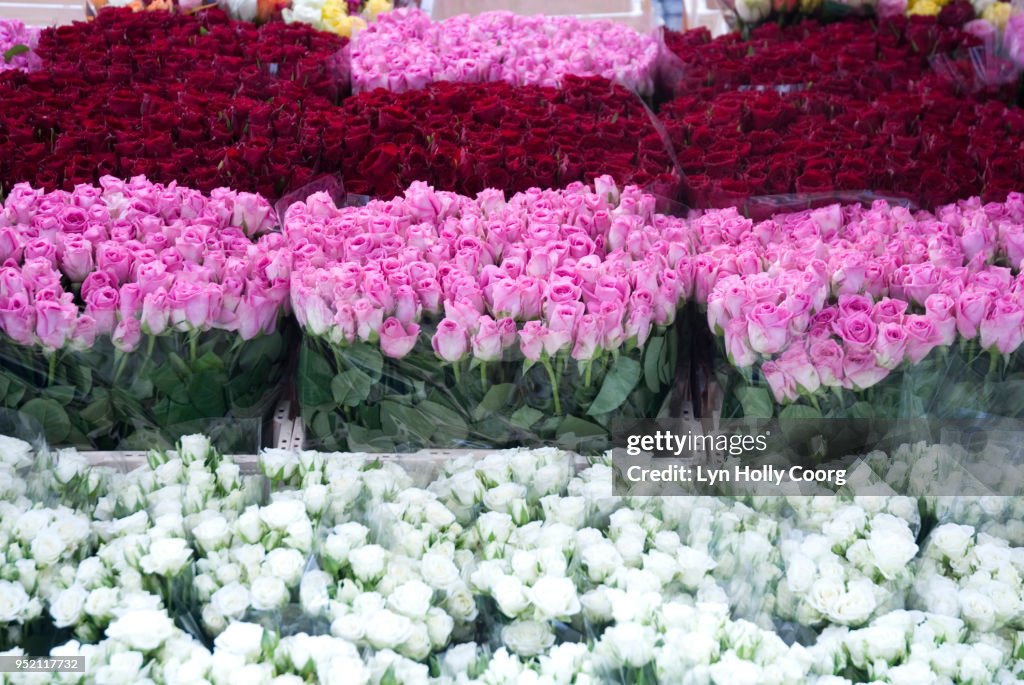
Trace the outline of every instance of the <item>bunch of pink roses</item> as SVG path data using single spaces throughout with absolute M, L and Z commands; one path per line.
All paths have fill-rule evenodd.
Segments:
M 588 21 L 569 16 L 523 16 L 508 12 L 487 12 L 477 16 L 463 15 L 436 22 L 419 9 L 403 9 L 383 15 L 368 29 L 359 33 L 352 48 L 352 79 L 354 92 L 383 88 L 396 92 L 419 89 L 435 81 L 475 82 L 506 81 L 515 85 L 559 86 L 564 75 L 600 76 L 617 82 L 642 95 L 652 95 L 659 51 L 657 41 L 624 25 L 608 21 Z
M 26 27 L 23 22 L 7 19 L 0 19 L 0 72 L 11 70 L 32 71 L 38 68 L 42 63 L 41 58 L 36 54 L 35 49 L 38 45 L 41 29 L 34 27 Z
M 80 185 L 73 191 L 44 192 L 19 183 L 4 200 L 0 223 L 0 353 L 6 361 L 0 389 L 8 393 L 7 399 L 43 420 L 49 439 L 91 444 L 125 437 L 140 415 L 160 427 L 202 418 L 221 417 L 271 390 L 265 379 L 232 383 L 247 345 L 258 347 L 268 355 L 249 350 L 242 366 L 251 370 L 261 362 L 271 381 L 282 350 L 278 322 L 287 309 L 291 259 L 282 234 L 266 232 L 277 223 L 270 204 L 260 196 L 219 189 L 208 195 L 174 185 L 152 184 L 142 176 L 126 181 L 104 176 L 99 187 Z M 132 399 L 114 397 L 131 387 Z
M 473 199 L 414 183 L 402 197 L 361 207 L 337 208 L 327 196 L 316 196 L 288 208 L 284 230 L 293 249 L 292 307 L 311 344 L 319 340 L 332 350 L 322 379 L 306 364 L 299 370 L 306 387 L 332 387 L 333 396 L 303 402 L 308 422 L 320 438 L 329 438 L 337 429 L 317 414 L 331 414 L 336 405 L 363 403 L 379 388 L 382 360 L 345 360 L 345 350 L 369 346 L 392 360 L 412 360 L 393 375 L 419 379 L 424 364 L 433 370 L 438 395 L 428 400 L 412 387 L 403 405 L 438 404 L 469 421 L 516 413 L 519 428 L 535 427 L 543 416 L 601 422 L 614 410 L 620 410 L 639 385 L 660 399 L 673 371 L 667 367 L 675 345 L 666 334 L 692 290 L 692 245 L 686 221 L 654 213 L 654 198 L 631 186 L 620 192 L 607 176 L 590 188 L 577 183 L 562 191 L 533 189 L 507 200 L 499 190 L 486 190 Z M 649 369 L 641 366 L 657 338 Z
M 777 217 L 756 224 L 727 211 L 710 213 L 694 221 L 694 228 L 708 249 L 696 266 L 696 288 L 708 288 L 707 313 L 710 330 L 722 337 L 726 355 L 749 385 L 759 373 L 779 404 L 804 400 L 819 409 L 822 401 L 844 389 L 861 393 L 881 383 L 897 370 L 915 369 L 914 387 L 944 388 L 970 377 L 1005 377 L 1024 338 L 1024 281 L 1019 271 L 1024 254 L 1024 196 L 1012 193 L 1005 203 L 982 204 L 976 199 L 939 208 L 933 215 L 878 203 L 870 209 L 839 206 Z

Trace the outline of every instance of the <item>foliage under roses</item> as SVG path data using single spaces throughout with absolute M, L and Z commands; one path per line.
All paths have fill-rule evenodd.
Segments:
M 322 159 L 343 170 L 346 191 L 388 198 L 401 194 L 414 181 L 425 181 L 438 189 L 472 196 L 488 187 L 515 194 L 533 187 L 562 188 L 574 181 L 590 182 L 600 174 L 610 174 L 617 183 L 650 187 L 671 198 L 678 190 L 679 179 L 665 142 L 642 102 L 627 90 L 604 79 L 565 76 L 561 88 L 531 85 L 517 87 L 504 82 L 469 84 L 441 82 L 397 95 L 381 89 L 350 97 L 329 119 Z
M 482 82 L 501 80 L 517 85 L 559 86 L 566 75 L 603 77 L 615 81 L 643 95 L 653 95 L 658 44 L 651 36 L 643 35 L 624 25 L 610 21 L 584 21 L 571 16 L 524 16 L 508 12 L 488 12 L 475 16 L 464 14 L 442 21 L 431 21 L 429 15 L 417 9 L 390 12 L 359 36 L 352 53 L 353 89 L 357 92 L 382 87 L 395 92 L 421 88 L 434 81 Z
M 291 292 L 296 317 L 307 334 L 298 378 L 304 419 L 318 441 L 387 447 L 483 441 L 486 446 L 514 442 L 514 436 L 601 436 L 612 417 L 641 418 L 655 415 L 675 374 L 677 336 L 672 326 L 691 289 L 689 234 L 684 221 L 653 213 L 655 198 L 631 186 L 621 193 L 609 177 L 600 177 L 592 190 L 577 183 L 562 191 L 532 189 L 506 200 L 499 190 L 483 191 L 475 200 L 414 183 L 401 198 L 339 209 L 322 193 L 289 207 L 284 230 L 296 254 Z
M 38 418 L 51 442 L 113 447 L 139 430 L 175 432 L 200 419 L 251 416 L 259 422 L 279 390 L 287 329 L 279 323 L 288 305 L 290 255 L 279 232 L 252 238 L 275 225 L 271 207 L 261 196 L 219 189 L 208 196 L 192 189 L 154 184 L 139 176 L 128 183 L 104 176 L 99 187 L 80 185 L 73 191 L 46 192 L 17 184 L 4 202 L 0 225 L 0 347 L 4 361 L 0 379 L 0 403 Z
M 7 653 L 84 655 L 87 674 L 62 675 L 61 682 L 185 682 L 322 683 L 454 685 L 739 682 L 834 685 L 871 680 L 896 685 L 913 682 L 1012 683 L 1023 674 L 1018 607 L 1024 549 L 963 524 L 949 508 L 943 526 L 919 515 L 933 506 L 906 496 L 756 498 L 748 502 L 706 497 L 648 498 L 611 496 L 611 470 L 601 463 L 579 471 L 570 454 L 551 449 L 498 451 L 479 458 L 460 457 L 422 473 L 357 455 L 269 450 L 260 455 L 260 475 L 243 475 L 237 463 L 213 451 L 202 436 L 186 436 L 177 453 L 150 452 L 148 465 L 126 474 L 91 466 L 74 450 L 37 454 L 21 441 L 0 437 L 0 531 L 9 542 L 0 561 L 0 624 Z M 1019 511 L 973 498 L 989 531 L 1012 524 Z M 949 602 L 924 590 L 951 574 L 965 584 L 961 602 Z M 792 598 L 811 606 L 810 612 L 789 615 Z M 977 525 L 971 508 L 956 509 Z
M 857 206 L 838 206 L 776 217 L 758 224 L 738 216 L 734 209 L 710 212 L 692 224 L 705 251 L 696 264 L 696 291 L 708 290 L 708 326 L 724 339 L 725 352 L 744 380 L 733 390 L 746 413 L 770 415 L 775 409 L 765 390 L 755 387 L 764 379 L 778 402 L 808 404 L 825 416 L 950 416 L 957 411 L 1019 416 L 1017 352 L 1024 338 L 1024 307 L 1020 304 L 1024 198 L 1012 192 L 1005 203 L 984 204 L 974 199 L 939 208 L 933 215 L 878 203 L 869 211 Z M 906 376 L 881 385 L 876 393 L 864 394 L 898 370 Z
M 30 182 L 38 188 L 71 190 L 76 183 L 93 183 L 106 173 L 124 178 L 142 173 L 163 183 L 178 182 L 207 192 L 221 185 L 274 198 L 307 182 L 322 170 L 318 155 L 299 146 L 308 131 L 322 129 L 322 115 L 347 88 L 347 75 L 339 74 L 339 54 L 346 42 L 306 27 L 277 23 L 260 27 L 228 20 L 216 9 L 192 18 L 163 12 L 142 13 L 108 9 L 94 21 L 44 30 L 38 50 L 41 63 L 34 73 L 9 72 L 0 76 L 0 190 L 7 192 L 17 182 Z

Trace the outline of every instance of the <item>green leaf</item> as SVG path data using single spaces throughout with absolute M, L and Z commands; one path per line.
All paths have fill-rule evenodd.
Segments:
M 742 386 L 736 389 L 736 395 L 742 407 L 745 417 L 758 418 L 773 418 L 775 405 L 768 390 L 764 388 L 749 386 Z
M 647 388 L 653 393 L 659 392 L 661 385 L 661 358 L 664 347 L 664 337 L 652 337 L 647 342 L 644 351 L 644 378 Z
M 0 375 L 0 400 L 5 400 L 8 394 L 11 384 L 11 382 L 6 376 Z
M 330 384 L 334 375 L 328 363 L 318 351 L 311 349 L 307 346 L 303 346 L 300 355 L 297 373 L 298 395 L 301 406 L 307 408 L 328 407 L 332 405 L 333 399 L 330 389 Z
M 109 421 L 111 410 L 109 397 L 105 392 L 103 395 L 98 397 L 91 402 L 79 412 L 79 416 L 90 424 L 101 424 L 105 420 Z
M 77 377 L 75 383 L 80 394 L 84 396 L 88 395 L 92 387 L 93 377 L 91 368 L 82 364 L 74 366 Z
M 64 441 L 70 433 L 71 425 L 68 417 L 63 407 L 56 401 L 52 399 L 36 398 L 28 402 L 22 407 L 22 411 L 37 420 L 42 427 L 48 441 L 52 443 L 59 443 Z
M 15 380 L 11 380 L 10 387 L 7 392 L 5 402 L 8 407 L 17 407 L 24 397 L 27 391 L 27 387 L 22 383 Z
M 167 395 L 173 392 L 174 388 L 180 385 L 181 380 L 170 365 L 159 365 L 151 377 L 153 385 L 163 394 Z
M 821 412 L 813 407 L 807 405 L 793 404 L 783 408 L 779 414 L 779 420 L 813 420 L 823 418 Z
M 519 428 L 529 429 L 532 425 L 545 416 L 543 412 L 525 405 L 513 412 L 510 418 L 511 423 Z
M 354 424 L 348 427 L 347 448 L 351 451 L 380 452 L 392 452 L 396 449 L 394 442 L 380 431 L 371 430 Z
M 333 415 L 329 412 L 323 411 L 319 411 L 314 414 L 310 425 L 315 436 L 321 439 L 326 438 L 334 434 L 333 419 Z
M 379 379 L 383 368 L 384 359 L 378 349 L 368 344 L 358 344 L 340 350 L 339 355 L 344 363 L 349 366 L 363 371 L 375 380 Z
M 3 55 L 5 62 L 10 63 L 14 57 L 30 52 L 30 47 L 24 44 L 16 44 L 3 53 Z
M 874 408 L 871 403 L 864 401 L 860 401 L 855 403 L 848 409 L 846 413 L 849 418 L 858 419 L 870 419 L 875 418 L 876 413 Z
M 598 425 L 574 416 L 567 416 L 560 422 L 556 432 L 557 436 L 560 440 L 564 438 L 582 438 L 606 435 L 606 430 Z
M 209 30 L 205 27 L 200 27 L 199 30 L 199 34 L 200 36 L 204 36 L 208 34 Z
M 605 377 L 599 393 L 588 409 L 587 414 L 593 416 L 607 413 L 613 411 L 623 404 L 637 385 L 640 379 L 641 371 L 640 363 L 626 356 L 619 356 Z
M 220 378 L 222 374 L 197 374 L 192 377 L 188 390 L 188 398 L 195 411 L 194 418 L 213 418 L 226 416 L 227 412 L 223 389 L 226 383 L 215 380 Z
M 462 416 L 455 411 L 437 402 L 427 401 L 418 404 L 418 409 L 431 419 L 435 427 L 434 438 L 436 444 L 447 445 L 452 445 L 466 439 L 468 435 L 468 429 Z
M 43 390 L 41 394 L 55 400 L 63 406 L 67 405 L 75 398 L 76 389 L 74 386 L 62 385 L 49 387 Z
M 274 334 L 260 336 L 243 344 L 237 363 L 244 369 L 252 369 L 264 361 L 277 361 L 281 356 L 284 342 L 281 334 L 276 332 Z
M 335 376 L 331 381 L 331 391 L 335 402 L 340 405 L 351 406 L 357 406 L 368 398 L 374 381 L 365 373 L 358 368 L 351 368 Z
M 431 416 L 417 408 L 391 401 L 384 401 L 380 403 L 382 428 L 386 434 L 396 436 L 401 435 L 408 436 L 419 444 L 427 445 L 436 428 Z
M 499 412 L 507 406 L 515 390 L 515 385 L 510 383 L 505 383 L 491 386 L 484 397 L 476 408 L 472 411 L 472 416 L 475 421 L 480 421 L 489 416 Z
M 199 372 L 204 372 L 208 371 L 221 370 L 225 368 L 223 360 L 217 355 L 212 352 L 207 352 L 197 359 L 194 366 L 194 371 Z

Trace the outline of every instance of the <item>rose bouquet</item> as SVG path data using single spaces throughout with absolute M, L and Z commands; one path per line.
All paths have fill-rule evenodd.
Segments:
M 207 192 L 221 185 L 276 198 L 329 170 L 320 159 L 324 115 L 347 89 L 346 60 L 341 52 L 346 41 L 308 28 L 277 23 L 260 27 L 228 20 L 218 9 L 193 17 L 160 12 L 140 13 L 112 10 L 102 12 L 96 21 L 44 30 L 38 50 L 41 63 L 33 73 L 9 72 L 0 76 L 0 192 L 9 192 L 14 183 L 30 181 L 35 188 L 72 190 L 75 184 L 94 183 L 106 173 L 124 178 L 143 173 L 155 181 L 181 183 Z
M 317 151 L 324 163 L 343 170 L 346 191 L 388 198 L 401 194 L 413 181 L 425 181 L 436 188 L 472 196 L 488 187 L 515 193 L 534 187 L 561 188 L 574 181 L 591 182 L 597 175 L 610 174 L 618 184 L 636 184 L 668 197 L 677 196 L 679 178 L 668 146 L 642 102 L 623 88 L 604 79 L 566 76 L 560 89 L 537 85 L 515 86 L 508 83 L 436 83 L 399 95 L 380 89 L 353 96 L 331 115 L 327 131 L 305 131 L 299 141 L 303 149 L 316 148 L 324 137 L 323 149 Z
M 1011 193 L 1006 202 L 982 205 L 977 199 L 939 208 L 934 215 L 877 203 L 871 210 L 849 205 L 780 216 L 758 224 L 739 217 L 733 209 L 710 213 L 694 221 L 705 254 L 695 262 L 695 289 L 699 295 L 707 290 L 708 326 L 720 336 L 733 373 L 725 415 L 855 418 L 1020 416 L 1020 403 L 1016 391 L 1020 369 L 1018 353 L 1023 333 L 1019 296 L 1020 234 L 1024 211 L 1020 194 Z
M 39 67 L 40 60 L 35 51 L 39 40 L 40 29 L 32 27 L 27 27 L 20 21 L 4 19 L 0 21 L 0 72 L 11 70 L 30 71 Z
M 502 192 L 488 189 L 472 199 L 414 183 L 401 198 L 340 210 L 322 194 L 288 208 L 285 231 L 295 254 L 292 288 L 293 308 L 305 334 L 298 378 L 303 417 L 314 444 L 390 450 L 429 445 L 502 445 L 518 440 L 605 436 L 612 419 L 656 416 L 675 375 L 679 333 L 673 325 L 691 287 L 689 234 L 684 221 L 653 213 L 655 198 L 631 187 L 620 192 L 609 177 L 600 177 L 592 189 L 575 183 L 563 191 L 530 190 L 506 200 Z
M 392 0 L 293 0 L 284 3 L 281 12 L 284 21 L 309 24 L 319 29 L 345 37 L 352 37 L 354 33 L 366 30 L 369 23 L 377 19 L 378 15 L 392 10 Z
M 475 16 L 464 14 L 442 21 L 432 21 L 428 14 L 415 8 L 389 13 L 360 34 L 353 47 L 353 89 L 358 92 L 380 87 L 396 92 L 417 89 L 436 81 L 480 82 L 505 81 L 517 85 L 559 86 L 567 75 L 598 76 L 613 80 L 642 95 L 652 96 L 659 47 L 654 37 L 642 35 L 627 26 L 609 21 L 587 21 L 568 16 L 523 16 L 508 12 L 488 12 Z
M 72 192 L 47 193 L 19 183 L 5 200 L 0 218 L 0 344 L 4 361 L 0 377 L 2 404 L 38 418 L 49 441 L 108 448 L 154 440 L 156 434 L 172 438 L 200 422 L 228 416 L 260 425 L 280 391 L 288 328 L 280 321 L 287 307 L 290 255 L 280 234 L 259 235 L 275 224 L 270 205 L 259 196 L 219 189 L 209 196 L 176 185 L 162 186 L 138 177 L 127 183 L 106 176 L 99 187 L 81 185 Z

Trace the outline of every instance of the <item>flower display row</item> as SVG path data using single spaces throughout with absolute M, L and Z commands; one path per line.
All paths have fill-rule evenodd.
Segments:
M 35 49 L 39 41 L 40 29 L 32 27 L 27 27 L 20 21 L 5 19 L 0 19 L 0 72 L 11 70 L 18 70 L 29 71 L 38 67 L 40 61 Z
M 657 41 L 651 36 L 641 34 L 627 26 L 609 21 L 588 21 L 569 16 L 524 16 L 508 12 L 488 12 L 475 16 L 464 14 L 441 21 L 432 21 L 428 14 L 416 8 L 388 13 L 357 37 L 352 53 L 353 89 L 357 92 L 381 87 L 397 93 L 420 88 L 434 81 L 476 82 L 505 81 L 517 85 L 559 86 L 566 76 L 598 76 L 615 81 L 643 95 L 652 95 L 659 53 Z
M 692 287 L 689 232 L 683 220 L 653 213 L 655 198 L 631 187 L 620 192 L 609 177 L 600 177 L 592 189 L 575 183 L 563 191 L 533 189 L 506 200 L 501 191 L 487 190 L 472 199 L 414 183 L 401 198 L 340 209 L 323 193 L 288 208 L 284 229 L 296 256 L 291 288 L 294 313 L 306 333 L 297 379 L 304 418 L 315 444 L 382 449 L 476 444 L 493 445 L 553 438 L 570 440 L 604 436 L 613 419 L 656 416 L 676 375 L 679 334 L 673 324 Z
M 281 317 L 287 312 L 291 255 L 280 233 L 266 233 L 277 224 L 271 206 L 260 196 L 221 189 L 208 196 L 179 186 L 154 184 L 141 177 L 127 183 L 105 176 L 100 187 L 78 186 L 75 190 L 47 193 L 20 183 L 6 196 L 0 221 L 0 404 L 35 418 L 50 441 L 109 448 L 152 445 L 161 436 L 174 437 L 228 416 L 249 430 L 247 449 L 258 447 L 258 430 L 282 389 L 288 329 Z
M 347 84 L 342 40 L 298 25 L 270 24 L 259 26 L 230 21 L 217 11 L 203 11 L 198 17 L 110 10 L 91 23 L 45 31 L 38 50 L 42 66 L 32 73 L 12 72 L 0 80 L 0 189 L 29 181 L 37 188 L 69 190 L 107 174 L 126 178 L 140 174 L 164 183 L 176 182 L 208 192 L 221 185 L 277 199 L 327 174 L 342 178 L 350 192 L 392 197 L 416 180 L 427 181 L 439 188 L 472 194 L 491 186 L 518 192 L 532 186 L 559 187 L 610 172 L 617 182 L 656 186 L 663 194 L 677 193 L 678 179 L 671 155 L 644 105 L 631 92 L 604 79 L 566 77 L 561 87 L 437 83 L 424 90 L 398 95 L 373 90 L 337 103 Z
M 864 416 L 965 418 L 989 415 L 1019 417 L 1021 407 L 1013 385 L 1020 368 L 1018 353 L 1024 333 L 1024 310 L 1020 304 L 1021 222 L 1024 217 L 1024 198 L 1013 192 L 1005 203 L 983 204 L 976 199 L 942 207 L 934 213 L 914 212 L 879 201 L 870 209 L 839 206 L 787 215 L 756 223 L 738 216 L 733 209 L 707 213 L 692 224 L 705 253 L 698 259 L 696 289 L 710 288 L 707 303 L 708 326 L 721 337 L 732 368 L 729 414 L 769 415 L 778 410 L 804 418 Z
M 38 452 L 19 440 L 0 438 L 1 532 L 9 543 L 0 567 L 0 649 L 11 656 L 33 651 L 86 659 L 85 673 L 62 674 L 60 682 L 253 683 L 459 684 L 684 682 L 846 685 L 851 683 L 1016 682 L 1021 676 L 1021 585 L 1024 569 L 1019 500 L 1002 498 L 940 499 L 870 496 L 813 498 L 615 497 L 607 464 L 576 468 L 571 455 L 555 449 L 512 450 L 450 460 L 423 477 L 364 455 L 266 450 L 259 456 L 260 475 L 245 475 L 235 461 L 212 450 L 206 437 L 184 436 L 177 452 L 151 451 L 147 464 L 127 474 L 92 466 L 76 451 Z M 31 682 L 10 673 L 9 683 Z

